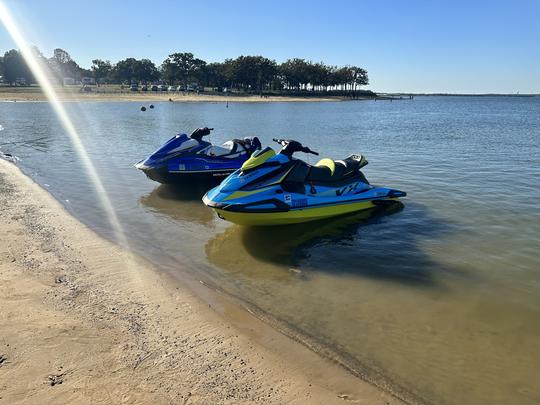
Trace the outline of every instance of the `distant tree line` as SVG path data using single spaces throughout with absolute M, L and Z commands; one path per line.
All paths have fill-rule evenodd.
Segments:
M 93 59 L 91 69 L 81 68 L 64 49 L 56 48 L 52 57 L 47 58 L 34 48 L 35 55 L 47 66 L 59 83 L 63 83 L 64 77 L 79 80 L 83 77 L 93 77 L 98 84 L 162 83 L 172 85 L 183 85 L 194 84 L 215 89 L 227 88 L 250 93 L 277 92 L 304 92 L 356 91 L 369 83 L 367 70 L 356 66 L 331 66 L 321 62 L 315 63 L 298 58 L 290 59 L 280 64 L 274 60 L 259 56 L 241 56 L 221 62 L 208 63 L 188 52 L 170 54 L 158 67 L 149 59 L 126 58 L 114 64 L 107 60 Z M 36 82 L 18 50 L 13 49 L 6 52 L 0 59 L 0 74 L 6 84 L 14 85 L 20 77 L 28 83 Z

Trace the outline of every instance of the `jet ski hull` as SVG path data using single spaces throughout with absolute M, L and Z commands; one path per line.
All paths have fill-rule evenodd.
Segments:
M 205 170 L 203 171 L 169 171 L 166 167 L 156 168 L 150 168 L 137 166 L 137 168 L 144 172 L 147 177 L 152 180 L 164 184 L 176 184 L 180 185 L 199 184 L 217 185 L 225 178 L 235 171 L 236 169 Z
M 229 205 L 225 203 L 217 203 L 211 200 L 207 195 L 203 196 L 203 201 L 206 205 L 214 210 L 220 218 L 239 225 L 252 226 L 265 226 L 295 224 L 319 220 L 387 206 L 396 203 L 400 198 L 389 195 L 384 198 L 358 200 L 358 201 L 351 200 L 322 205 L 305 206 L 300 208 L 289 208 L 285 204 L 281 205 L 282 209 L 277 208 L 266 210 L 258 210 L 236 204 Z M 400 197 L 406 194 L 401 192 Z
M 204 200 L 205 204 L 214 210 L 220 218 L 239 225 L 248 226 L 270 226 L 302 223 L 324 219 L 358 212 L 373 209 L 394 203 L 394 205 L 399 198 L 389 198 L 387 199 L 381 199 L 365 201 L 352 202 L 330 205 L 298 208 L 285 211 L 263 212 L 255 212 L 247 210 L 231 210 L 224 208 L 219 208 L 214 204 L 208 200 Z

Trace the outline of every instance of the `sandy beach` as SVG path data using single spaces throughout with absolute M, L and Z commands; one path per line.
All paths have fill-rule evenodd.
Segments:
M 266 325 L 225 297 L 215 297 L 210 305 L 194 295 L 190 289 L 162 274 L 150 264 L 102 238 L 68 214 L 58 202 L 11 163 L 0 159 L 0 224 L 2 231 L 0 242 L 0 353 L 0 403 L 149 403 L 164 404 L 199 403 L 203 404 L 234 403 L 335 403 L 394 404 L 401 402 L 383 391 L 349 374 L 336 364 L 324 359 Z
M 340 97 L 302 97 L 268 96 L 263 97 L 256 95 L 241 96 L 237 95 L 223 95 L 170 92 L 134 92 L 105 89 L 97 89 L 92 92 L 84 93 L 79 91 L 79 88 L 66 88 L 58 87 L 56 90 L 59 97 L 62 101 L 102 101 L 155 102 L 172 100 L 174 102 L 253 102 L 257 103 L 264 102 L 317 102 L 342 101 L 346 98 Z M 0 87 L 0 101 L 9 102 L 20 101 L 47 101 L 46 96 L 40 91 L 39 87 L 23 88 L 11 87 Z

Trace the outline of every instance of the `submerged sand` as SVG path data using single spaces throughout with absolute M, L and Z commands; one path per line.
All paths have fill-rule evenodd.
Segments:
M 210 306 L 146 262 L 114 244 L 103 239 L 68 214 L 56 200 L 27 177 L 14 164 L 0 160 L 0 403 L 141 403 L 166 404 L 199 403 L 203 404 L 238 403 L 333 403 L 394 404 L 400 401 L 290 340 L 224 299 L 214 301 Z

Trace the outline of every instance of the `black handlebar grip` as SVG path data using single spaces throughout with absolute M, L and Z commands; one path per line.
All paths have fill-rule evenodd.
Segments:
M 319 155 L 318 152 L 312 151 L 309 147 L 305 147 L 303 145 L 299 151 L 306 153 L 314 154 L 315 155 Z

